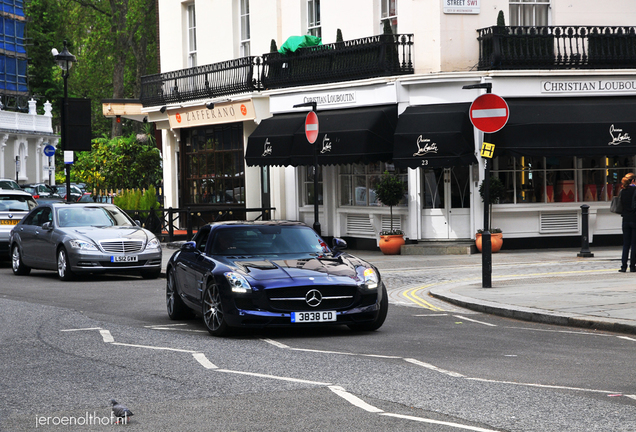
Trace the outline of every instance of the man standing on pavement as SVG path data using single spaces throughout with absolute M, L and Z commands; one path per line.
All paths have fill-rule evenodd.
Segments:
M 631 248 L 630 272 L 636 272 L 636 212 L 633 206 L 634 195 L 636 192 L 636 175 L 633 173 L 628 173 L 623 177 L 622 181 L 620 197 L 623 208 L 621 215 L 622 219 L 623 244 L 622 257 L 622 265 L 618 272 L 626 272 L 627 268 L 628 258 Z

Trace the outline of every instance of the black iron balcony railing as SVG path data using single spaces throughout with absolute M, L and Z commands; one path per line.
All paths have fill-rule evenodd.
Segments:
M 307 85 L 414 73 L 412 54 L 413 34 L 382 35 L 318 46 L 302 48 L 293 53 L 286 54 L 274 53 L 265 54 L 261 57 L 245 57 L 233 60 L 171 72 L 142 77 L 140 99 L 143 106 L 157 106 L 209 98 L 214 98 L 266 89 L 284 88 L 294 86 Z
M 494 26 L 477 30 L 480 49 L 479 70 L 502 69 L 548 69 L 593 68 L 603 69 L 614 68 L 636 68 L 636 27 L 626 26 L 563 26 L 517 27 Z
M 170 72 L 141 77 L 141 94 L 140 99 L 143 106 L 155 106 L 223 96 L 249 92 L 260 89 L 260 80 L 261 58 L 252 56 Z
M 263 71 L 262 82 L 264 87 L 269 89 L 379 77 L 414 73 L 412 54 L 413 34 L 403 34 L 393 35 L 376 35 L 375 36 L 300 49 L 293 53 L 281 54 L 277 52 L 263 55 Z

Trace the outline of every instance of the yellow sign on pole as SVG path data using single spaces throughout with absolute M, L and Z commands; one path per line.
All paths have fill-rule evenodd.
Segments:
M 495 146 L 494 144 L 483 142 L 481 150 L 481 156 L 485 158 L 493 158 Z

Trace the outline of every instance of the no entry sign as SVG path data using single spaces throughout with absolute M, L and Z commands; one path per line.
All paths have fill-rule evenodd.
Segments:
M 311 145 L 316 141 L 319 132 L 319 128 L 318 117 L 314 111 L 310 111 L 306 116 L 305 127 L 305 132 L 307 139 Z
M 476 98 L 470 106 L 469 114 L 472 124 L 481 131 L 487 133 L 493 133 L 498 131 L 504 127 L 508 120 L 509 116 L 509 109 L 505 100 L 496 94 L 486 93 Z

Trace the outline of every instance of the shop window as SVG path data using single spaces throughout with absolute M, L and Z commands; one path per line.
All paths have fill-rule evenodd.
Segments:
M 250 19 L 249 4 L 249 0 L 239 0 L 240 6 L 240 57 L 246 57 L 250 56 Z
M 242 124 L 231 124 L 219 126 L 211 126 L 186 130 L 182 131 L 182 150 L 185 155 L 184 170 L 184 176 L 186 187 L 183 192 L 186 203 L 197 204 L 212 204 L 245 205 L 245 183 Z
M 506 187 L 507 193 L 502 204 L 515 203 L 589 202 L 600 201 L 609 201 L 619 190 L 622 177 L 629 172 L 634 172 L 635 161 L 633 157 L 609 157 L 599 156 L 586 158 L 566 157 L 499 157 L 494 160 L 494 167 L 493 174 L 499 177 Z
M 302 201 L 304 205 L 314 205 L 314 200 L 317 195 L 318 205 L 323 205 L 323 191 L 322 168 L 321 166 L 317 166 L 317 180 L 318 178 L 317 192 L 314 194 L 314 167 L 312 166 L 301 167 L 302 189 Z
M 313 36 L 321 37 L 320 7 L 320 0 L 307 0 L 307 33 Z
M 406 169 L 395 169 L 392 164 L 378 162 L 366 165 L 358 164 L 339 166 L 339 176 L 340 206 L 381 206 L 382 204 L 378 201 L 375 191 L 375 185 L 378 183 L 383 172 L 386 171 L 397 174 L 404 183 L 408 185 L 407 173 Z M 403 199 L 398 206 L 406 206 L 408 201 L 408 192 L 406 192 Z
M 510 26 L 545 26 L 549 25 L 549 20 L 550 0 L 510 0 L 509 6 L 510 16 Z

